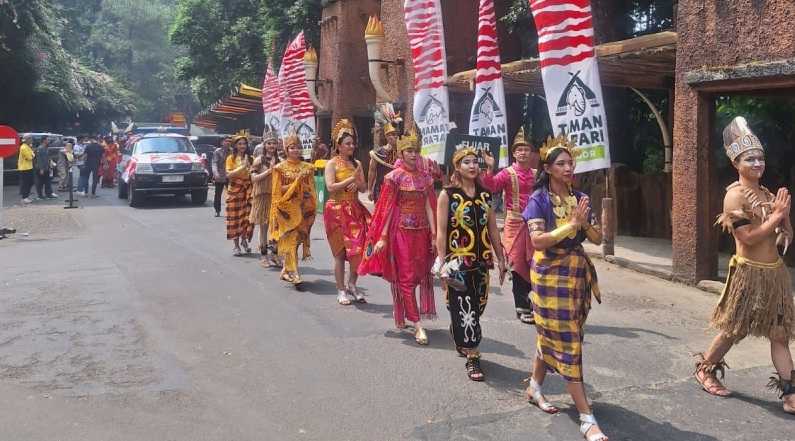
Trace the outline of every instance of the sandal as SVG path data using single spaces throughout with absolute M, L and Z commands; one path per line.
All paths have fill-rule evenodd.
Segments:
M 719 374 L 722 380 L 725 376 L 725 369 L 729 368 L 727 364 L 722 360 L 716 363 L 708 361 L 704 357 L 702 352 L 695 355 L 699 358 L 696 363 L 696 369 L 693 374 L 697 381 L 701 386 L 703 390 L 712 395 L 720 397 L 727 397 L 732 394 L 718 379 L 717 374 Z
M 361 303 L 367 303 L 363 293 L 355 286 L 353 287 L 348 287 L 346 290 L 350 296 L 354 298 L 356 302 Z
M 480 357 L 468 357 L 465 365 L 467 370 L 467 374 L 470 380 L 478 382 L 484 381 L 484 375 L 482 370 L 480 366 Z
M 352 302 L 346 290 L 339 290 L 337 300 L 340 305 L 342 305 L 347 306 L 352 304 Z
M 542 392 L 542 387 L 531 376 L 529 379 L 529 385 L 526 390 L 526 395 L 529 403 L 534 405 L 547 414 L 557 414 L 561 411 L 556 407 L 547 401 Z
M 251 252 L 251 248 L 247 241 L 242 241 L 241 245 L 247 254 L 250 254 Z
M 428 345 L 429 342 L 428 337 L 423 327 L 418 327 L 416 328 L 415 337 L 415 341 L 420 345 Z
M 234 247 L 233 252 L 233 256 L 239 257 L 243 255 L 240 248 L 238 247 Z
M 795 371 L 791 371 L 791 380 L 783 380 L 780 375 L 774 373 L 774 376 L 771 376 L 767 385 L 768 389 L 775 391 L 779 393 L 779 399 L 783 399 L 783 410 L 790 414 L 795 414 L 795 406 L 790 405 L 785 397 L 792 397 L 795 393 L 795 385 L 792 380 L 795 373 Z
M 580 420 L 581 422 L 580 431 L 587 441 L 609 441 L 608 437 L 602 433 L 595 418 L 592 414 L 586 414 L 580 413 Z M 589 435 L 586 435 L 592 428 L 595 428 L 600 432 Z
M 523 323 L 531 325 L 534 325 L 535 323 L 534 315 L 531 313 L 521 313 L 518 318 Z
M 292 274 L 283 271 L 280 276 L 280 279 L 289 283 L 295 284 Z

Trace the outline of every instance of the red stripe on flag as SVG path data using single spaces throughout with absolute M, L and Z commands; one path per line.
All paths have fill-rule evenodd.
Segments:
M 593 47 L 593 36 L 576 36 L 574 37 L 565 37 L 549 41 L 549 42 L 539 44 L 538 49 L 540 54 L 547 51 L 560 50 L 576 47 L 580 45 L 585 45 Z
M 573 63 L 585 60 L 594 57 L 594 52 L 592 49 L 591 51 L 587 51 L 577 55 L 552 58 L 541 59 L 538 65 L 542 68 L 555 65 L 563 66 L 567 66 Z

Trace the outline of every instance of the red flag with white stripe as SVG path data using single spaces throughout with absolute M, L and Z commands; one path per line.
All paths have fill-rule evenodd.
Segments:
M 296 37 L 286 48 L 283 58 L 279 76 L 279 81 L 283 99 L 281 135 L 285 136 L 291 133 L 296 133 L 302 141 L 304 157 L 308 159 L 311 155 L 313 139 L 316 133 L 314 107 L 311 101 L 305 80 L 305 71 L 303 65 L 303 60 L 306 49 L 306 45 L 303 32 L 300 32 Z
M 501 139 L 499 166 L 504 167 L 508 165 L 508 138 L 504 87 L 501 72 L 501 64 L 494 6 L 494 0 L 480 0 L 477 47 L 477 55 L 475 85 L 475 96 L 471 111 L 469 129 L 470 135 L 492 137 Z
M 281 90 L 278 79 L 274 73 L 271 63 L 269 61 L 263 82 L 262 91 L 262 95 L 264 122 L 277 132 L 280 128 L 281 106 Z
M 414 68 L 414 104 L 413 109 L 414 119 L 421 132 L 422 142 L 422 153 L 439 162 L 443 160 L 446 137 L 449 130 L 449 97 L 445 84 L 447 77 L 446 55 L 441 11 L 439 0 L 404 0 L 404 14 Z
M 592 14 L 590 0 L 529 0 L 539 37 L 538 42 L 541 72 L 552 126 L 556 134 L 565 133 L 577 146 L 577 173 L 611 167 L 606 115 L 598 67 L 595 56 Z

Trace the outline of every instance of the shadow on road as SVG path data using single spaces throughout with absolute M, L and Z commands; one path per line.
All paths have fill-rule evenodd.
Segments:
M 642 415 L 622 407 L 613 404 L 596 402 L 593 410 L 599 422 L 601 428 L 611 441 L 632 441 L 636 440 L 653 441 L 685 440 L 690 441 L 720 441 L 719 439 L 709 435 L 678 429 L 668 422 L 656 422 Z M 572 421 L 574 425 L 579 426 L 579 414 L 574 406 L 562 410 Z
M 641 334 L 648 334 L 658 336 L 670 340 L 679 340 L 678 338 L 670 336 L 669 335 L 654 331 L 640 328 L 614 327 L 610 326 L 590 325 L 585 325 L 585 332 L 586 336 L 590 334 L 593 335 L 611 335 L 622 338 L 636 339 L 641 338 Z
M 321 279 L 316 279 L 309 281 L 305 280 L 301 285 L 300 291 L 309 293 L 317 295 L 336 295 L 337 291 L 335 282 L 327 280 Z
M 763 409 L 767 411 L 770 415 L 786 421 L 792 421 L 792 416 L 783 411 L 782 404 L 780 400 L 771 401 L 759 399 L 736 391 L 732 391 L 732 394 L 729 399 L 736 399 Z

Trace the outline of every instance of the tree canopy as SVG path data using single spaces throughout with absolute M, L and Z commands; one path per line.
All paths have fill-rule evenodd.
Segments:
M 186 52 L 177 62 L 177 77 L 190 83 L 191 89 L 205 106 L 226 94 L 233 86 L 242 83 L 257 85 L 262 81 L 268 58 L 272 59 L 277 69 L 283 52 L 290 39 L 304 30 L 308 41 L 316 46 L 319 39 L 320 0 L 177 0 L 176 17 L 170 31 L 171 42 L 185 48 Z
M 180 53 L 168 40 L 168 29 L 173 19 L 173 0 L 0 0 L 0 56 L 4 61 L 0 67 L 0 78 L 7 87 L 7 99 L 0 103 L 0 119 L 20 129 L 86 131 L 106 128 L 109 120 L 131 117 L 136 119 L 159 120 L 169 111 L 188 111 L 193 103 L 189 88 L 176 78 L 175 60 Z

